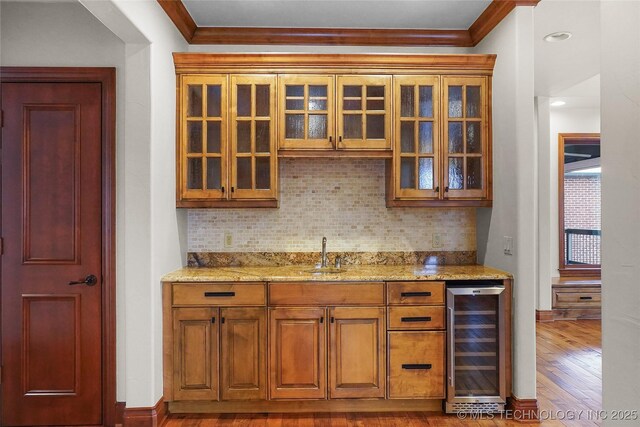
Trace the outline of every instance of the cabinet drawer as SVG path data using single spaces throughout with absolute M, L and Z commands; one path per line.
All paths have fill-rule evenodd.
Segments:
M 587 307 L 591 307 L 596 308 L 601 306 L 601 294 L 599 291 L 581 292 L 560 292 L 554 291 L 554 301 L 553 308 Z
M 173 284 L 173 306 L 194 305 L 218 306 L 261 305 L 266 305 L 265 283 L 250 283 L 232 284 L 228 283 L 212 284 Z
M 445 329 L 445 308 L 438 306 L 393 306 L 388 308 L 388 328 L 398 330 L 407 330 L 418 329 L 422 330 L 429 329 Z
M 419 305 L 443 305 L 445 301 L 445 287 L 444 282 L 387 282 L 387 300 L 390 305 L 396 304 Z
M 350 283 L 341 282 L 334 283 L 301 282 L 303 283 L 269 283 L 269 305 L 312 305 L 316 306 L 331 305 L 384 305 L 384 287 L 383 283 L 373 283 L 369 282 L 359 283 L 354 282 Z
M 445 398 L 445 332 L 412 332 L 388 332 L 389 350 L 389 398 Z

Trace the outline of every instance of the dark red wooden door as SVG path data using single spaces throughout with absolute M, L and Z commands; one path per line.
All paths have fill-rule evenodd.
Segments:
M 101 86 L 93 83 L 2 83 L 2 109 L 4 113 L 4 126 L 2 131 L 2 234 L 4 245 L 1 268 L 2 371 L 2 426 L 102 424 L 101 297 L 102 275 L 101 232 Z M 96 275 L 95 285 L 68 283 L 83 280 L 90 275 Z

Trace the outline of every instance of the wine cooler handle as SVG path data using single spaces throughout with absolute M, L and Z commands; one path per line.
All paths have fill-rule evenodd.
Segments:
M 449 372 L 448 370 L 449 385 L 453 387 L 454 383 L 453 378 L 455 371 L 455 340 L 454 331 L 455 333 L 454 324 L 454 312 L 452 307 L 448 307 L 449 322 L 448 322 L 449 346 Z

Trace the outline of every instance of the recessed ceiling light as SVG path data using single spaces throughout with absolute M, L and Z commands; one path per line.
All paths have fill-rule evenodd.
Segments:
M 564 101 L 559 100 L 557 101 L 551 102 L 550 105 L 555 107 L 556 106 L 562 106 L 566 104 L 566 102 Z
M 562 31 L 560 32 L 556 32 L 549 34 L 544 37 L 544 40 L 548 42 L 557 42 L 564 41 L 568 39 L 572 36 L 572 33 L 566 31 Z

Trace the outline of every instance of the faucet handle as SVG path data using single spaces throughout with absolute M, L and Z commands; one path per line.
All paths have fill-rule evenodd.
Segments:
M 342 262 L 341 256 L 336 256 L 335 261 L 335 268 L 339 269 L 340 267 L 341 269 L 341 260 Z

